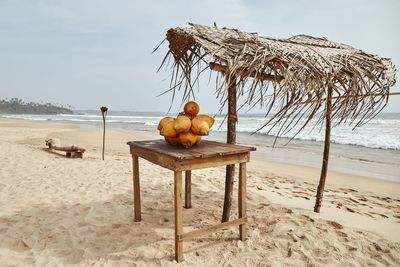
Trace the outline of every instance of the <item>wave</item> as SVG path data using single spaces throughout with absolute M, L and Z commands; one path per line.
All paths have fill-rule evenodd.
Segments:
M 361 128 L 353 129 L 353 125 L 344 124 L 332 128 L 331 137 L 331 141 L 338 144 L 362 146 L 371 148 L 400 150 L 400 116 L 389 114 L 390 116 L 383 116 L 373 119 Z M 50 115 L 23 115 L 0 115 L 5 118 L 24 119 L 38 121 L 56 121 L 95 124 L 102 124 L 102 116 L 99 114 L 72 114 Z M 136 115 L 123 114 L 119 115 L 112 114 L 107 116 L 106 121 L 112 125 L 118 125 L 118 127 L 144 127 L 155 128 L 162 117 L 161 115 L 140 113 Z M 256 136 L 266 136 L 274 138 L 278 135 L 278 128 L 272 129 L 270 132 L 268 127 L 259 129 L 269 119 L 261 115 L 258 116 L 253 115 L 240 117 L 237 126 L 237 132 L 252 134 L 256 132 Z M 297 140 L 308 141 L 315 141 L 320 142 L 324 141 L 324 131 L 323 127 L 312 128 L 314 120 L 304 129 L 294 137 L 295 133 L 299 130 L 301 126 L 297 126 L 293 130 L 286 132 L 281 136 L 285 138 L 293 138 Z M 221 132 L 226 131 L 226 124 L 223 116 L 215 116 L 216 121 L 212 131 Z

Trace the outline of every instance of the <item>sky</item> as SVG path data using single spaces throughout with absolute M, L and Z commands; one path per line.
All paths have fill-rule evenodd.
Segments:
M 308 34 L 347 44 L 379 56 L 391 58 L 396 66 L 400 65 L 400 36 L 398 28 L 400 24 L 400 0 L 342 0 L 328 1 L 298 0 L 289 1 L 221 0 L 182 1 L 86 0 L 0 0 L 0 99 L 16 97 L 26 101 L 47 102 L 72 105 L 74 109 L 97 109 L 101 106 L 107 106 L 111 110 L 142 111 L 167 111 L 171 102 L 171 94 L 156 97 L 169 88 L 169 71 L 156 72 L 168 48 L 166 42 L 152 55 L 153 50 L 163 39 L 168 28 L 187 27 L 189 22 L 212 26 L 215 21 L 219 27 L 235 28 L 271 37 L 287 38 L 299 34 Z M 204 112 L 218 112 L 219 104 L 214 95 L 215 83 L 202 82 L 196 98 Z M 392 96 L 384 112 L 400 112 L 400 96 Z M 180 101 L 176 101 L 171 111 L 179 111 Z M 392 91 L 400 91 L 400 86 L 396 85 Z

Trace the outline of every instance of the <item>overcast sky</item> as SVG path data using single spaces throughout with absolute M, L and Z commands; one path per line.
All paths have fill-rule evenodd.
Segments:
M 0 0 L 0 98 L 17 97 L 27 101 L 41 101 L 64 104 L 70 104 L 76 109 L 97 109 L 104 104 L 113 110 L 150 111 L 165 111 L 169 108 L 171 94 L 161 97 L 155 97 L 168 88 L 168 72 L 155 73 L 168 49 L 166 43 L 154 54 L 150 53 L 163 40 L 167 30 L 172 27 L 186 27 L 188 22 L 211 25 L 215 22 L 221 27 L 237 28 L 267 36 L 285 38 L 299 34 L 308 34 L 351 45 L 367 52 L 391 58 L 396 65 L 400 65 L 400 0 L 389 0 L 279 1 L 242 1 L 226 0 L 222 1 L 210 0 L 193 1 L 73 0 Z M 197 98 L 204 112 L 214 112 L 218 110 L 218 104 L 214 95 L 214 82 L 209 85 L 203 83 Z M 400 96 L 393 96 L 385 112 L 400 112 Z M 397 92 L 400 87 L 396 84 Z

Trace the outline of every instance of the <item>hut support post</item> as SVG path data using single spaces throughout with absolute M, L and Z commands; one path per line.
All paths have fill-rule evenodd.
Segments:
M 332 85 L 333 84 L 329 83 L 328 88 L 326 106 L 326 112 L 325 116 L 326 121 L 325 130 L 325 141 L 323 155 L 323 159 L 321 172 L 319 184 L 317 189 L 316 202 L 314 208 L 314 212 L 315 212 L 319 213 L 322 202 L 323 195 L 325 184 L 328 166 L 329 155 L 330 145 L 331 121 L 332 111 Z
M 236 94 L 237 90 L 236 77 L 235 75 L 230 75 L 228 72 L 226 76 L 228 88 L 228 109 L 227 132 L 227 144 L 236 144 L 236 124 L 237 120 L 236 101 Z M 235 165 L 227 165 L 226 168 L 225 194 L 224 201 L 223 213 L 221 222 L 225 222 L 229 221 L 231 207 L 232 203 L 232 199 L 233 187 L 234 179 Z

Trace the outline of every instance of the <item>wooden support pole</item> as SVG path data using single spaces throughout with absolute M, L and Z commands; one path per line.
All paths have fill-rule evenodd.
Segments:
M 174 174 L 174 209 L 175 231 L 175 259 L 178 263 L 182 261 L 183 261 L 183 240 L 180 238 L 183 233 L 183 213 L 182 208 L 183 210 L 182 203 L 182 172 L 180 171 L 175 171 Z
M 331 82 L 328 87 L 325 119 L 326 119 L 325 132 L 325 141 L 323 155 L 323 159 L 320 178 L 319 184 L 317 189 L 316 202 L 314 208 L 314 212 L 319 213 L 322 202 L 327 172 L 328 166 L 329 155 L 330 145 L 331 121 L 332 111 L 332 92 L 333 90 Z
M 133 183 L 134 203 L 134 217 L 136 222 L 142 221 L 141 220 L 141 208 L 140 191 L 140 187 L 139 168 L 139 161 L 138 156 L 134 155 L 132 155 L 133 167 Z
M 191 199 L 191 171 L 189 170 L 187 171 L 185 171 L 185 208 L 188 209 L 192 208 Z
M 247 239 L 247 227 L 246 206 L 246 163 L 240 163 L 239 166 L 239 174 L 238 195 L 238 215 L 239 219 L 245 218 L 245 222 L 239 226 L 240 241 L 241 240 L 243 241 Z
M 236 76 L 232 75 L 228 75 L 226 76 L 228 87 L 228 104 L 227 137 L 227 144 L 236 144 L 236 124 L 237 120 L 236 97 L 237 87 L 236 80 Z M 225 222 L 229 221 L 230 213 L 232 202 L 232 196 L 234 179 L 235 165 L 234 164 L 230 165 L 227 165 L 226 168 L 225 193 L 222 220 L 220 221 Z
M 243 69 L 237 69 L 234 73 L 234 75 L 244 77 L 250 77 L 255 78 L 261 81 L 275 81 L 279 82 L 285 78 L 283 76 L 266 74 L 262 73 L 259 73 L 255 71 L 251 71 Z M 226 66 L 211 62 L 209 65 L 210 69 L 220 72 L 225 73 L 227 73 L 227 66 Z

